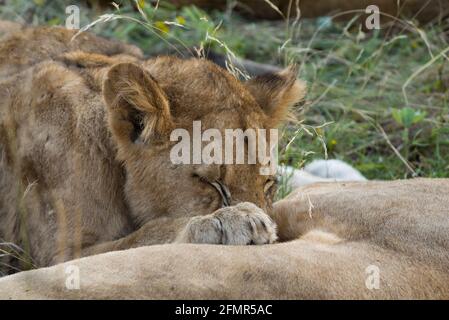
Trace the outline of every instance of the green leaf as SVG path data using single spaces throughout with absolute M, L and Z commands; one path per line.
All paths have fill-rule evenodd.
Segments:
M 415 115 L 415 111 L 411 108 L 408 107 L 401 110 L 401 116 L 403 124 L 405 128 L 409 128 L 413 123 Z
M 415 110 L 409 107 L 405 107 L 407 108 L 399 109 L 393 109 L 392 111 L 392 115 L 394 119 L 397 123 L 401 125 L 405 128 L 409 128 L 414 124 L 418 123 L 424 120 L 426 116 L 426 113 L 418 110 Z
M 393 109 L 392 111 L 392 115 L 394 119 L 398 124 L 403 125 L 401 115 L 399 110 L 397 109 Z
M 38 6 L 42 6 L 44 5 L 46 1 L 44 0 L 33 0 L 34 3 Z
M 427 114 L 425 113 L 427 112 L 421 112 L 419 111 L 415 113 L 415 118 L 414 116 L 413 124 L 419 123 L 420 122 L 424 120 Z
M 61 19 L 57 17 L 54 18 L 49 20 L 47 23 L 49 26 L 55 26 L 60 24 L 61 23 Z

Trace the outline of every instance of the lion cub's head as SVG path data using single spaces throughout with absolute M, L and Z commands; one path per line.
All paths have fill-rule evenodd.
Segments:
M 224 70 L 205 60 L 193 59 L 187 60 L 165 57 L 149 60 L 141 65 L 130 63 L 116 64 L 109 70 L 103 85 L 104 98 L 108 107 L 109 126 L 117 145 L 119 159 L 124 162 L 127 176 L 126 193 L 133 214 L 138 223 L 143 223 L 149 219 L 162 215 L 179 216 L 188 216 L 208 214 L 226 205 L 231 205 L 244 201 L 252 202 L 269 212 L 275 189 L 274 176 L 260 174 L 261 163 L 227 164 L 224 153 L 231 152 L 231 158 L 235 160 L 237 143 L 230 150 L 225 148 L 225 129 L 275 129 L 287 115 L 289 107 L 303 98 L 305 90 L 304 84 L 296 79 L 296 71 L 291 68 L 280 73 L 257 77 L 244 83 L 240 82 Z M 214 163 L 204 162 L 200 155 L 211 141 L 217 139 L 216 135 L 207 137 L 203 136 L 199 146 L 193 143 L 194 127 L 200 125 L 202 134 L 208 129 L 217 129 L 223 138 L 222 162 Z M 190 139 L 183 150 L 191 155 L 189 164 L 173 161 L 173 147 L 179 147 L 180 140 L 173 141 L 173 131 L 179 129 Z M 248 152 L 248 138 L 244 138 L 243 147 Z

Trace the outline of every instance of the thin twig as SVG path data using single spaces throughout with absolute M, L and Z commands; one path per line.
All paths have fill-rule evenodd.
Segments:
M 403 157 L 397 149 L 392 143 L 388 136 L 382 127 L 378 124 L 377 123 L 376 127 L 380 132 L 389 146 L 398 157 L 404 164 L 407 168 L 412 174 L 413 177 L 419 176 L 418 175 L 411 164 Z

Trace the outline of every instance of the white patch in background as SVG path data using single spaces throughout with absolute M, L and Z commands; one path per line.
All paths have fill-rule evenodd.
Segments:
M 340 160 L 315 160 L 303 169 L 295 169 L 289 166 L 280 166 L 279 171 L 288 181 L 288 186 L 292 189 L 318 182 L 340 182 L 345 181 L 349 182 L 354 181 L 366 181 L 367 179 L 357 170 L 348 164 Z
M 334 179 L 338 181 L 365 181 L 366 179 L 360 172 L 348 164 L 340 160 L 332 159 L 334 160 L 316 160 L 309 164 L 303 170 L 313 175 L 323 178 Z

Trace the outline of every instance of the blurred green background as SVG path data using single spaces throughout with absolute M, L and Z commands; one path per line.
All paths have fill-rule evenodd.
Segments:
M 282 129 L 281 162 L 299 168 L 316 158 L 336 158 L 346 161 L 357 168 L 369 179 L 397 179 L 417 176 L 430 177 L 449 177 L 449 65 L 448 24 L 442 21 L 421 25 L 414 20 L 394 25 L 384 25 L 380 30 L 364 31 L 356 17 L 346 22 L 336 22 L 329 18 L 270 21 L 256 20 L 241 17 L 229 5 L 228 10 L 206 12 L 192 6 L 177 9 L 167 1 L 152 2 L 148 1 L 137 1 L 140 10 L 128 3 L 117 8 L 106 9 L 79 3 L 82 27 L 106 13 L 90 30 L 95 33 L 138 45 L 148 56 L 169 53 L 189 55 L 189 51 L 208 50 L 280 66 L 296 63 L 300 66 L 299 77 L 307 82 L 309 91 L 305 103 L 295 109 L 299 122 L 287 125 Z M 24 0 L 2 0 L 0 7 L 0 18 L 38 25 L 65 25 L 65 8 L 74 1 Z

